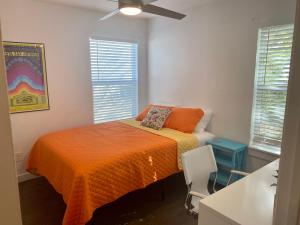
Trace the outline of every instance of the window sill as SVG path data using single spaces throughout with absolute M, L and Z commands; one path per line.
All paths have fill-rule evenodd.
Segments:
M 270 154 L 276 156 L 280 156 L 280 149 L 275 148 L 275 147 L 273 148 L 268 146 L 256 145 L 249 145 L 249 149 L 250 148 L 254 150 Z
M 280 152 L 277 150 L 276 150 L 269 148 L 265 148 L 260 146 L 254 145 L 250 145 L 249 148 L 248 154 L 251 156 L 265 160 L 270 162 L 275 160 L 279 158 L 280 156 Z

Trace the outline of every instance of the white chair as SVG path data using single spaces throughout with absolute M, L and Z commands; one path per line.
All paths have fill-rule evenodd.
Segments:
M 216 182 L 217 178 L 217 174 L 218 170 L 212 147 L 211 145 L 207 145 L 196 149 L 191 151 L 186 152 L 182 154 L 182 160 L 183 168 L 185 179 L 188 189 L 187 198 L 186 196 L 185 206 L 189 213 L 194 214 L 198 214 L 199 205 L 199 201 L 204 198 L 210 195 L 208 189 L 208 185 L 209 179 L 211 174 L 214 174 L 215 178 L 213 184 L 213 192 L 216 192 L 215 187 Z M 236 174 L 244 176 L 248 175 L 247 173 L 234 170 L 232 170 L 227 185 L 231 182 L 232 174 Z

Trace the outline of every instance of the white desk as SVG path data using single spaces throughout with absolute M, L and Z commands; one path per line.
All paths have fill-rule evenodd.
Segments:
M 275 175 L 279 165 L 279 159 L 273 162 L 231 185 L 204 199 L 200 201 L 198 225 L 273 225 L 272 224 L 275 191 L 276 193 L 276 187 L 269 186 L 277 181 L 272 175 Z

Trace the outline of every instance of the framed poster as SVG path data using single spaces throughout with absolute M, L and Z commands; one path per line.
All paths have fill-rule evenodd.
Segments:
M 33 111 L 48 110 L 49 108 L 49 104 L 46 72 L 45 51 L 44 44 L 34 43 L 3 42 L 5 59 L 7 74 L 8 92 L 10 108 L 10 113 L 16 113 Z

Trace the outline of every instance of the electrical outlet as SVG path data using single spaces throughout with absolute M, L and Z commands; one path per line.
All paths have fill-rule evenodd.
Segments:
M 24 153 L 20 152 L 16 152 L 15 155 L 15 161 L 17 162 L 25 160 L 24 159 Z

